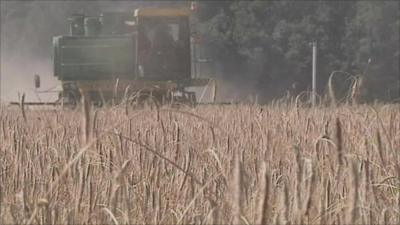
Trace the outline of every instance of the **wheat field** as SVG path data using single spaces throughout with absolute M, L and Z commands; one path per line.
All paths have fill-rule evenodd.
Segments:
M 400 224 L 400 105 L 343 105 L 336 107 L 322 106 L 311 108 L 288 102 L 276 102 L 265 106 L 252 104 L 199 106 L 195 107 L 145 107 L 138 109 L 119 107 L 95 108 L 85 114 L 78 110 L 47 110 L 8 108 L 0 108 L 0 224 L 241 224 Z

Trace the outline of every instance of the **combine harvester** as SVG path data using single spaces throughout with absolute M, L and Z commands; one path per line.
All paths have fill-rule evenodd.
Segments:
M 58 94 L 58 99 L 54 102 L 27 102 L 26 105 L 68 105 L 74 107 L 83 100 L 98 105 L 128 96 L 135 96 L 136 101 L 142 101 L 150 97 L 160 103 L 176 101 L 180 103 L 196 103 L 196 96 L 194 92 L 186 90 L 191 87 L 205 87 L 210 84 L 214 84 L 215 91 L 215 82 L 211 79 L 206 78 L 202 79 L 192 76 L 192 64 L 196 63 L 192 53 L 193 49 L 191 40 L 190 21 L 190 10 L 183 8 L 141 8 L 131 12 L 123 12 L 104 13 L 97 17 L 89 17 L 79 14 L 70 16 L 70 34 L 66 36 L 58 36 L 53 38 L 53 47 L 54 75 L 60 80 L 62 89 Z M 40 87 L 40 76 L 35 74 L 35 89 Z M 20 104 L 18 101 L 10 104 Z

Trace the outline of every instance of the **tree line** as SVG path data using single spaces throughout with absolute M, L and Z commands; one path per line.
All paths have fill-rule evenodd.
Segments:
M 348 86 L 351 75 L 363 77 L 363 99 L 368 100 L 392 100 L 400 97 L 399 88 L 400 77 L 399 72 L 399 29 L 400 23 L 399 2 L 395 1 L 197 1 L 195 18 L 198 25 L 197 30 L 203 38 L 203 43 L 207 55 L 220 65 L 220 73 L 229 79 L 237 79 L 252 82 L 253 87 L 266 95 L 274 97 L 280 96 L 289 90 L 293 95 L 310 89 L 312 60 L 310 42 L 317 41 L 318 45 L 318 90 L 320 94 L 324 93 L 329 77 L 333 71 L 343 71 L 347 73 L 338 74 L 335 78 L 337 88 Z

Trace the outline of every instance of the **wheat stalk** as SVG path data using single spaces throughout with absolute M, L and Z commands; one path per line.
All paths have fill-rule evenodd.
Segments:
M 258 218 L 256 223 L 259 224 L 268 224 L 269 212 L 269 206 L 270 196 L 269 190 L 270 182 L 270 178 L 269 174 L 267 170 L 267 166 L 265 162 L 264 161 L 262 165 L 261 180 L 261 184 L 260 195 L 259 200 L 260 198 L 258 209 L 259 209 Z
M 233 177 L 233 188 L 232 211 L 232 216 L 233 220 L 232 224 L 241 224 L 241 217 L 242 211 L 241 207 L 242 191 L 242 177 L 241 164 L 239 154 L 236 153 L 235 156 L 234 160 Z
M 25 123 L 27 122 L 27 119 L 25 109 L 25 93 L 23 93 L 20 100 L 20 107 L 22 116 Z

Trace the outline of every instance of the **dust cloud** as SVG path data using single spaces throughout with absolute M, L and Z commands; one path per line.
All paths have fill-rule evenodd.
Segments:
M 1 64 L 2 86 L 2 101 L 8 102 L 9 101 L 18 101 L 18 96 L 25 93 L 26 97 L 26 101 L 51 101 L 57 99 L 57 93 L 47 91 L 54 91 L 61 90 L 59 83 L 52 74 L 52 68 L 51 63 L 46 62 L 45 60 L 37 59 L 34 57 L 19 56 L 15 57 L 2 57 Z M 35 90 L 33 78 L 35 73 L 41 75 L 41 88 Z

